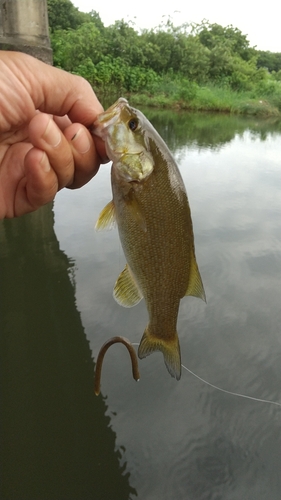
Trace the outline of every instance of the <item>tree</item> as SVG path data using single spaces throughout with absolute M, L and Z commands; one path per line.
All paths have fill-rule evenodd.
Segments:
M 190 80 L 199 83 L 205 83 L 208 81 L 210 72 L 210 51 L 208 48 L 201 44 L 199 38 L 191 35 L 186 37 L 184 50 L 179 68 L 179 71 Z
M 116 22 L 105 29 L 103 34 L 104 40 L 104 55 L 109 54 L 115 58 L 120 58 L 127 63 L 134 66 L 144 64 L 144 57 L 140 42 L 140 37 L 137 31 L 135 31 L 133 27 L 122 19 L 122 20 Z
M 99 15 L 96 11 L 93 10 L 89 13 L 85 13 L 81 12 L 72 4 L 71 0 L 47 0 L 48 10 L 48 14 L 50 31 L 53 32 L 56 30 L 76 29 L 80 26 L 85 22 L 93 22 L 100 30 L 104 27 Z
M 193 24 L 193 31 L 198 35 L 200 40 L 203 45 L 211 49 L 218 45 L 222 45 L 232 54 L 239 55 L 243 59 L 247 61 L 251 59 L 255 54 L 255 50 L 250 47 L 247 35 L 243 35 L 241 31 L 237 28 L 235 28 L 231 25 L 224 27 L 216 23 L 212 24 L 207 21 L 202 21 L 202 24 Z
M 57 30 L 51 35 L 52 46 L 53 50 L 54 64 L 68 71 L 77 71 L 77 67 L 86 61 L 91 60 L 93 64 L 99 63 L 103 56 L 103 39 L 101 33 L 93 23 L 84 23 L 77 28 L 79 29 Z
M 281 70 L 281 53 L 274 53 L 267 51 L 257 51 L 257 64 L 258 68 L 262 67 L 267 69 L 270 73 L 273 71 L 277 72 Z

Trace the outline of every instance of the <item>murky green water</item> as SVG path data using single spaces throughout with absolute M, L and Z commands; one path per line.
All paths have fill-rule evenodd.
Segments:
M 116 231 L 95 233 L 94 225 L 99 212 L 110 199 L 109 164 L 88 185 L 76 192 L 64 190 L 58 195 L 53 208 L 49 206 L 34 214 L 0 224 L 1 445 L 1 499 L 6 500 L 165 500 L 279 500 L 281 488 L 281 407 L 239 398 L 214 390 L 184 370 L 179 383 L 168 376 L 160 352 L 140 361 L 141 380 L 137 384 L 132 378 L 128 356 L 123 346 L 115 345 L 107 352 L 102 373 L 102 396 L 95 397 L 93 391 L 94 361 L 102 344 L 113 335 L 123 335 L 138 343 L 148 319 L 144 303 L 130 309 L 122 309 L 112 298 L 112 285 L 125 264 Z M 195 115 L 149 112 L 149 117 L 169 145 L 179 163 L 189 196 L 195 233 L 196 253 L 207 296 L 207 304 L 190 296 L 182 300 L 178 322 L 183 364 L 204 379 L 225 389 L 268 400 L 281 401 L 281 123 L 225 116 Z

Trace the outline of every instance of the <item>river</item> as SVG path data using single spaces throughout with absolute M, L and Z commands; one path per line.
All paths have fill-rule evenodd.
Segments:
M 147 314 L 144 302 L 131 309 L 121 308 L 112 297 L 113 286 L 125 263 L 116 230 L 95 233 L 94 225 L 100 211 L 111 198 L 110 164 L 104 165 L 90 183 L 78 191 L 62 190 L 53 204 L 21 218 L 0 223 L 1 430 L 1 499 L 7 500 L 187 500 L 281 500 L 281 406 L 228 394 L 208 385 L 204 380 L 227 391 L 281 404 L 281 122 L 223 115 L 196 114 L 147 111 L 147 115 L 166 141 L 178 162 L 187 189 L 193 221 L 197 260 L 206 292 L 207 303 L 192 297 L 181 300 L 178 327 L 183 364 L 204 381 L 184 369 L 179 382 L 169 376 L 159 352 L 139 362 L 140 380 L 137 384 L 132 377 L 128 354 L 123 345 L 113 345 L 105 356 L 101 384 L 101 396 L 95 397 L 93 389 L 95 362 L 101 345 L 112 336 L 123 335 L 135 343 L 139 342 L 147 322 Z

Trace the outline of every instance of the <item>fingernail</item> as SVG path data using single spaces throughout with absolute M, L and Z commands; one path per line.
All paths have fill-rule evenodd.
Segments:
M 51 118 L 42 137 L 49 145 L 53 147 L 57 147 L 61 141 L 61 132 L 60 132 L 55 124 Z
M 73 146 L 74 146 L 78 153 L 83 154 L 84 154 L 89 151 L 91 145 L 88 137 L 86 133 L 83 129 L 79 129 L 77 133 L 73 136 L 72 141 Z
M 50 167 L 49 161 L 47 156 L 45 152 L 43 152 L 42 155 L 40 162 L 42 169 L 45 172 L 49 172 L 51 168 Z

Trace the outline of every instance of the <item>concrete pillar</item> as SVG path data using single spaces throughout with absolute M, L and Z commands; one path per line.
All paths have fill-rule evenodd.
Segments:
M 27 53 L 48 63 L 52 64 L 52 52 L 50 45 L 48 21 L 47 0 L 0 0 L 0 50 L 13 50 Z

